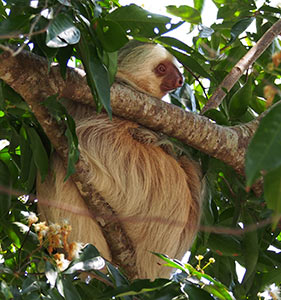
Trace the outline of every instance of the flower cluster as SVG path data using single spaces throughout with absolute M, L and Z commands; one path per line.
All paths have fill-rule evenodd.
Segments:
M 194 257 L 198 260 L 198 263 L 196 267 L 196 270 L 202 272 L 200 273 L 204 273 L 204 269 L 206 269 L 210 264 L 215 263 L 215 259 L 213 258 L 209 258 L 209 260 L 204 267 L 201 267 L 201 262 L 204 258 L 204 256 L 200 255 Z
M 60 270 L 64 270 L 74 258 L 77 258 L 82 247 L 80 243 L 75 242 L 69 243 L 68 238 L 72 228 L 66 220 L 61 224 L 56 224 L 58 223 L 48 225 L 44 222 L 38 222 L 38 217 L 33 213 L 31 213 L 28 218 L 28 225 L 31 226 L 33 225 L 36 233 L 37 233 L 40 246 L 46 246 L 49 254 L 54 256 L 54 258 Z

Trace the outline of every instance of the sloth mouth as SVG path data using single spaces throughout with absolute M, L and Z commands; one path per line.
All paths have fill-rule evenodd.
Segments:
M 161 91 L 166 92 L 166 93 L 175 89 L 177 88 L 173 86 L 172 88 L 172 86 L 162 85 L 160 87 Z

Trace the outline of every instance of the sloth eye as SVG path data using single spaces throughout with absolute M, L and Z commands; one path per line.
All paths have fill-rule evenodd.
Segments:
M 161 63 L 161 64 L 158 65 L 156 69 L 157 69 L 157 70 L 160 74 L 164 74 L 166 71 L 166 66 L 165 65 Z

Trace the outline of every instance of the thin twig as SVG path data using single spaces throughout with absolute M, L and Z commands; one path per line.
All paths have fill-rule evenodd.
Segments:
M 200 81 L 198 76 L 193 72 L 192 71 L 188 66 L 183 64 L 184 69 L 186 69 L 197 81 L 201 87 L 205 96 L 206 100 L 208 100 L 208 96 L 205 90 L 206 90 L 202 83 Z

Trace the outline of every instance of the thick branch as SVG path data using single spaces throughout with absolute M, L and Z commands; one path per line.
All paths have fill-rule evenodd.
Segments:
M 233 68 L 229 74 L 228 74 L 215 91 L 202 110 L 202 114 L 209 110 L 213 108 L 217 108 L 221 103 L 226 95 L 225 90 L 230 91 L 231 89 L 243 74 L 260 56 L 269 46 L 273 41 L 281 32 L 281 20 L 278 20 L 260 39 L 247 53 Z
M 111 89 L 111 102 L 114 113 L 125 118 L 134 120 L 141 124 L 154 130 L 160 131 L 170 136 L 174 137 L 191 146 L 213 157 L 218 158 L 234 168 L 239 174 L 244 174 L 244 159 L 245 153 L 249 140 L 252 136 L 258 125 L 258 121 L 254 121 L 243 126 L 225 127 L 215 124 L 205 117 L 193 113 L 187 112 L 176 106 L 172 105 L 166 103 L 123 87 L 115 83 Z
M 216 124 L 205 117 L 185 111 L 178 107 L 148 96 L 148 95 L 140 93 L 127 86 L 116 83 L 111 88 L 111 105 L 114 114 L 121 117 L 135 121 L 153 130 L 162 132 L 172 137 L 174 137 L 191 146 L 213 157 L 218 158 L 234 168 L 239 174 L 244 174 L 244 160 L 246 149 L 250 139 L 258 126 L 259 122 L 258 119 L 247 124 L 231 127 L 224 127 Z M 90 90 L 86 85 L 85 79 L 78 73 L 71 72 L 70 83 L 67 79 L 66 85 L 62 90 L 60 96 L 94 106 Z
M 111 88 L 111 105 L 114 114 L 121 117 L 135 121 L 149 128 L 159 131 L 176 138 L 193 147 L 203 152 L 221 160 L 231 166 L 240 173 L 243 173 L 244 165 L 244 158 L 247 145 L 258 125 L 258 120 L 240 126 L 230 127 L 225 127 L 215 124 L 205 117 L 194 114 L 183 110 L 175 106 L 148 96 L 133 90 L 129 87 L 115 83 Z M 84 76 L 79 72 L 69 68 L 66 82 L 63 80 L 57 66 L 52 67 L 47 76 L 47 63 L 44 59 L 29 53 L 24 52 L 14 58 L 6 54 L 2 54 L 2 63 L 0 66 L 0 77 L 11 86 L 26 99 L 32 98 L 43 99 L 50 95 L 57 94 L 61 97 L 68 98 L 85 104 L 94 105 L 91 93 Z M 47 115 L 42 118 L 48 119 Z
M 56 81 L 56 76 L 59 76 L 58 70 L 51 72 L 48 77 L 48 67 L 45 60 L 33 55 L 31 56 L 27 53 L 23 53 L 13 58 L 10 53 L 6 52 L 1 57 L 0 77 L 23 97 L 31 108 L 35 115 L 63 162 L 65 167 L 67 166 L 67 157 L 68 153 L 67 142 L 64 131 L 50 116 L 45 107 L 40 104 L 47 97 L 58 92 L 57 85 L 60 81 Z M 93 186 L 85 183 L 89 171 L 89 167 L 80 155 L 80 158 L 76 165 L 76 173 L 71 176 L 81 195 L 87 204 L 95 219 L 100 221 L 100 226 L 111 251 L 113 262 L 122 267 L 130 278 L 136 277 L 136 263 L 135 252 L 130 241 L 117 216 L 113 210 L 108 204 L 97 192 Z

